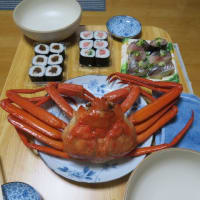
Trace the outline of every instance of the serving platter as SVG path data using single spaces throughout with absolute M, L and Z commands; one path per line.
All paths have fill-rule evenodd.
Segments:
M 79 182 L 95 183 L 99 183 L 111 181 L 122 177 L 134 170 L 137 165 L 144 159 L 145 155 L 133 158 L 126 158 L 116 159 L 112 161 L 101 164 L 94 164 L 86 161 L 74 160 L 67 160 L 54 157 L 43 153 L 38 153 L 47 166 L 55 172 L 63 177 Z M 121 84 L 113 83 L 109 84 L 106 80 L 107 76 L 97 75 L 85 75 L 87 76 L 82 76 L 71 79 L 66 82 L 69 83 L 78 84 L 82 85 L 89 91 L 97 97 L 101 97 L 105 94 L 114 90 L 121 88 L 125 86 L 125 84 Z M 45 107 L 48 108 L 48 111 L 68 123 L 70 121 L 54 103 L 51 102 L 45 105 Z M 136 109 L 140 109 L 146 105 L 145 99 L 141 98 L 136 103 L 131 110 L 133 113 Z M 76 99 L 77 103 L 77 106 L 71 104 L 71 105 L 75 111 L 80 105 L 85 105 L 84 101 L 80 101 L 80 99 Z M 152 146 L 151 145 L 153 137 L 151 137 L 143 143 L 142 147 Z

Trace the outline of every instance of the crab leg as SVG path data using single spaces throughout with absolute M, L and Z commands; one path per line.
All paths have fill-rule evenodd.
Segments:
M 33 128 L 41 132 L 50 137 L 57 139 L 61 139 L 61 137 L 62 133 L 52 127 L 49 126 L 36 118 L 27 112 L 10 103 L 10 101 L 9 99 L 5 99 L 0 102 L 0 106 L 6 111 L 22 121 Z
M 56 156 L 62 158 L 68 159 L 70 158 L 67 154 L 67 153 L 54 149 L 51 148 L 46 146 L 43 146 L 32 143 L 29 142 L 27 136 L 20 130 L 15 127 L 16 130 L 18 134 L 25 146 L 27 146 L 29 148 L 33 149 L 46 153 L 50 155 Z
M 138 135 L 136 140 L 138 145 L 142 143 L 146 140 L 153 134 L 157 131 L 172 119 L 177 114 L 178 110 L 176 106 L 173 106 L 172 109 L 171 109 L 165 113 L 162 117 L 153 124 L 150 128 L 143 132 L 139 135 Z
M 77 85 L 68 83 L 60 83 L 62 84 L 58 84 L 58 89 L 59 93 L 63 94 L 64 95 L 71 96 L 80 97 L 88 101 L 90 101 L 94 99 L 96 97 L 92 94 L 82 86 L 81 85 Z
M 16 93 L 11 91 L 7 91 L 7 93 L 6 93 L 8 98 L 21 107 L 25 110 L 30 113 L 37 118 L 38 118 L 49 125 L 56 128 L 60 128 L 64 129 L 66 125 L 66 123 L 61 120 L 57 118 L 53 115 L 48 112 L 44 109 L 27 100 L 20 96 Z
M 66 113 L 68 117 L 72 118 L 73 114 L 73 109 L 65 100 L 60 94 L 55 86 L 55 84 L 48 84 L 46 88 L 46 90 L 49 95 L 61 109 L 62 110 Z
M 140 88 L 137 86 L 133 85 L 129 87 L 131 88 L 129 93 L 126 99 L 122 102 L 121 106 L 122 110 L 123 113 L 127 112 L 129 108 L 133 105 L 138 98 L 140 94 Z
M 137 125 L 135 125 L 136 133 L 139 134 L 144 131 L 148 128 L 152 126 L 158 119 L 161 119 L 159 118 L 163 116 L 162 115 L 168 111 L 175 103 L 176 102 L 172 102 L 171 104 L 167 106 L 159 112 L 155 114 L 150 118 L 143 122 Z
M 131 75 L 129 74 L 125 74 L 117 72 L 108 76 L 107 81 L 108 79 L 111 83 L 114 80 L 119 79 L 125 81 L 126 83 L 130 83 L 131 82 L 139 85 L 141 84 L 145 84 L 141 86 L 144 86 L 150 88 L 151 86 L 155 88 L 155 90 L 161 88 L 166 89 L 170 89 L 176 87 L 178 86 L 176 85 L 180 85 L 180 84 L 173 82 L 162 81 L 158 81 L 157 80 L 156 85 L 154 81 L 146 79 L 136 76 Z M 166 90 L 164 91 L 169 91 L 167 90 Z
M 9 115 L 8 118 L 8 120 L 12 125 L 21 130 L 36 138 L 38 140 L 44 143 L 49 145 L 50 146 L 54 147 L 54 148 L 59 150 L 63 150 L 63 143 L 60 141 L 55 140 L 48 137 L 44 135 L 38 131 L 29 126 L 20 120 L 16 118 L 11 115 Z
M 162 96 L 158 98 L 158 99 L 147 106 L 144 107 L 138 111 L 132 114 L 129 118 L 129 120 L 133 122 L 135 124 L 139 123 L 147 119 L 159 111 L 164 107 L 168 105 L 168 104 L 172 102 L 180 95 L 182 91 L 182 87 L 176 87 L 172 89 L 167 93 L 166 93 Z
M 190 119 L 188 121 L 184 128 L 178 133 L 172 141 L 172 142 L 168 144 L 164 144 L 148 147 L 139 148 L 135 150 L 129 154 L 127 155 L 130 156 L 138 156 L 150 153 L 161 150 L 167 148 L 173 147 L 174 146 L 180 141 L 192 124 L 194 120 L 194 113 L 192 110 L 192 115 Z

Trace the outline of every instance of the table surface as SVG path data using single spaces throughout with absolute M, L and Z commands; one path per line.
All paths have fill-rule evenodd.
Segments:
M 91 185 L 84 183 L 78 183 L 67 180 L 59 176 L 49 169 L 40 158 L 24 146 L 18 137 L 14 129 L 7 121 L 7 113 L 2 110 L 0 125 L 1 132 L 0 143 L 1 148 L 0 151 L 0 155 L 6 181 L 20 181 L 28 183 L 38 190 L 44 198 L 49 200 L 57 198 L 64 199 L 69 196 L 73 199 L 111 199 L 109 200 L 118 199 L 122 199 L 124 194 L 125 186 L 129 176 L 128 175 L 120 179 L 108 183 Z M 5 95 L 6 90 L 13 88 L 34 88 L 38 86 L 31 82 L 28 76 L 28 67 L 31 61 L 33 54 L 33 45 L 32 41 L 22 36 L 20 41 L 14 58 L 3 90 L 0 99 L 2 99 Z M 112 65 L 106 68 L 97 68 L 94 70 L 91 68 L 82 68 L 73 60 L 79 60 L 75 58 L 76 54 L 78 55 L 78 46 L 77 44 L 67 49 L 66 69 L 65 76 L 68 79 L 78 76 L 88 74 L 110 74 L 111 72 L 120 71 L 120 62 L 121 60 L 120 55 L 122 42 L 111 39 L 110 42 L 112 58 Z M 144 26 L 141 38 L 150 40 L 156 37 L 162 37 L 170 41 L 172 41 L 168 33 L 162 29 L 150 26 Z M 189 92 L 178 61 L 176 58 L 177 67 L 180 75 L 180 80 L 184 87 L 185 92 Z M 104 25 L 84 26 L 89 30 L 104 30 L 106 29 Z M 24 59 L 18 59 L 22 57 Z
M 40 192 L 44 198 L 50 200 L 56 198 L 60 200 L 70 197 L 70 199 L 92 199 L 119 200 L 123 199 L 124 191 L 129 175 L 115 181 L 107 183 L 94 185 L 83 183 L 77 183 L 63 178 L 57 175 L 53 172 L 43 163 L 39 157 L 26 148 L 24 146 L 17 136 L 13 128 L 8 123 L 6 119 L 7 114 L 1 111 L 0 120 L 0 127 L 1 131 L 0 138 L 0 156 L 5 181 L 22 181 L 30 184 Z M 200 82 L 199 74 L 200 70 L 199 66 L 200 62 L 197 55 L 200 47 L 199 35 L 200 31 L 199 22 L 200 17 L 199 12 L 199 7 L 200 3 L 194 0 L 178 0 L 174 1 L 170 0 L 163 4 L 158 0 L 153 0 L 148 3 L 144 0 L 136 0 L 133 5 L 131 0 L 119 1 L 111 0 L 107 2 L 107 10 L 104 12 L 84 12 L 81 23 L 89 25 L 104 24 L 112 15 L 122 14 L 133 15 L 141 21 L 143 25 L 151 25 L 160 27 L 166 30 L 170 35 L 173 41 L 178 43 L 194 90 L 195 94 L 200 95 L 200 90 L 199 86 Z M 1 68 L 0 90 L 2 93 L 0 98 L 4 97 L 6 90 L 12 88 L 19 88 L 23 86 L 23 77 L 18 74 L 14 79 L 15 72 L 20 72 L 12 63 L 18 62 L 19 58 L 14 57 L 18 44 L 23 44 L 23 38 L 20 31 L 15 26 L 12 19 L 12 11 L 0 11 L 0 25 L 1 29 L 0 34 L 0 62 Z M 146 35 L 146 39 L 152 39 L 147 30 Z M 168 36 L 166 32 L 163 33 Z

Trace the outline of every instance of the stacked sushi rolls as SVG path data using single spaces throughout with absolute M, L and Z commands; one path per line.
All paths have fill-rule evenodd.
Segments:
M 36 82 L 57 81 L 62 81 L 63 75 L 64 64 L 65 52 L 65 48 L 64 44 L 60 43 L 52 43 L 50 44 L 37 44 L 34 48 L 35 55 L 32 60 L 32 65 L 29 70 L 29 76 L 31 80 L 31 81 Z
M 80 40 L 79 44 L 80 52 L 80 56 L 79 61 L 82 66 L 95 66 L 100 67 L 109 66 L 110 62 L 110 50 L 107 48 L 109 47 L 108 40 L 108 36 L 107 32 L 103 31 L 84 31 L 80 33 Z

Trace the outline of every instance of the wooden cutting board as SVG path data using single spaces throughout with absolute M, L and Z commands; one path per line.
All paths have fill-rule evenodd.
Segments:
M 91 184 L 79 183 L 67 180 L 59 176 L 49 169 L 41 159 L 31 151 L 24 146 L 17 135 L 15 130 L 7 121 L 7 113 L 1 110 L 0 115 L 0 155 L 4 171 L 5 180 L 6 182 L 15 181 L 20 181 L 25 182 L 33 186 L 41 194 L 44 199 L 51 200 L 57 199 L 62 200 L 66 199 L 87 200 L 122 200 L 124 195 L 125 188 L 129 175 L 117 180 L 111 182 L 99 184 Z M 28 71 L 33 55 L 33 42 L 24 37 L 22 37 L 19 43 L 13 62 L 0 98 L 1 100 L 5 95 L 6 90 L 17 88 L 34 88 L 39 86 L 30 81 L 28 75 Z M 67 58 L 65 62 L 66 67 L 65 76 L 66 79 L 70 79 L 74 77 L 89 74 L 109 74 L 116 71 L 120 71 L 121 57 L 121 43 L 118 41 L 110 38 L 111 58 L 111 66 L 106 68 L 81 68 L 78 63 L 78 56 L 79 56 L 77 44 L 72 43 L 77 38 L 74 36 L 76 38 L 71 37 L 69 43 L 74 45 L 69 46 L 67 50 L 66 49 Z M 164 30 L 154 27 L 148 26 L 150 27 L 143 27 L 142 38 L 149 40 L 153 39 L 156 37 L 162 37 L 171 42 L 171 38 Z M 188 86 L 185 80 L 178 60 L 176 55 L 177 65 L 180 77 L 180 80 L 184 87 L 184 92 L 189 92 Z M 106 30 L 105 26 L 86 26 L 81 29 L 94 30 Z

